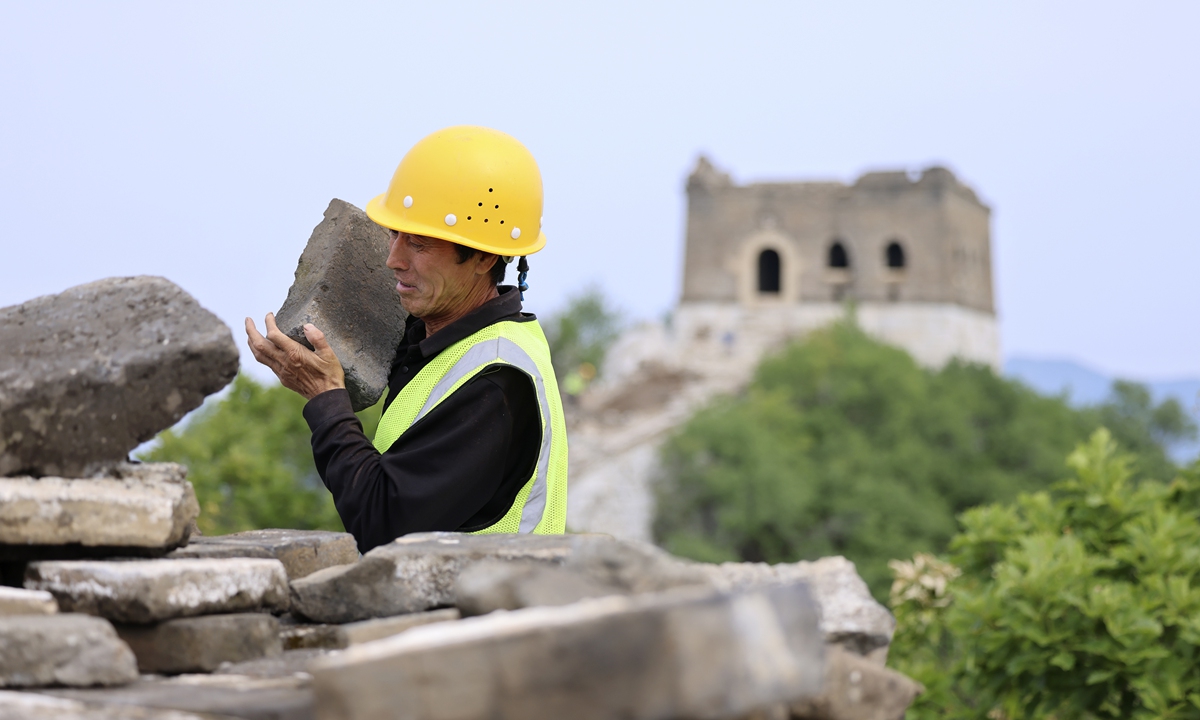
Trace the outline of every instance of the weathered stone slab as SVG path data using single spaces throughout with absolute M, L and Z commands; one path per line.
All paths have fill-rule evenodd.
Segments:
M 82 686 L 123 684 L 135 680 L 138 674 L 134 656 L 127 645 L 119 639 L 112 625 L 104 619 L 75 614 L 0 616 L 0 687 L 32 687 L 54 685 Z
M 600 581 L 577 569 L 523 561 L 508 561 L 484 560 L 463 569 L 458 578 L 455 590 L 457 608 L 466 616 L 478 616 L 498 610 L 516 610 L 531 607 L 561 606 L 587 599 L 616 595 L 629 595 L 629 590 L 615 584 Z
M 175 284 L 160 277 L 141 276 L 101 280 L 0 310 L 0 475 L 83 477 L 99 465 L 123 461 L 131 450 L 173 424 L 235 378 L 240 355 L 228 327 Z
M 188 545 L 171 552 L 170 558 L 220 558 L 243 557 L 272 558 L 280 560 L 284 565 L 290 580 L 299 579 L 324 568 L 358 562 L 359 555 L 354 538 L 348 533 L 309 530 L 263 529 L 218 536 L 202 536 L 190 540 Z
M 404 330 L 407 314 L 402 307 L 392 271 L 386 267 L 391 238 L 386 230 L 369 219 L 361 209 L 335 198 L 325 211 L 323 221 L 316 226 L 302 254 L 287 298 L 276 316 L 277 327 L 291 338 L 311 348 L 303 332 L 304 323 L 312 323 L 323 332 L 345 370 L 345 382 L 355 411 L 372 406 L 378 401 L 387 385 L 389 372 Z
M 287 578 L 281 562 L 271 559 L 234 558 L 230 559 L 179 559 L 133 560 L 121 562 L 89 561 L 47 561 L 30 563 L 26 572 L 26 588 L 50 591 L 64 611 L 98 615 L 121 623 L 148 623 L 177 618 L 219 613 L 286 610 L 288 601 Z
M 436 623 L 455 621 L 461 618 L 460 612 L 453 608 L 437 610 L 356 622 L 338 626 L 339 635 L 344 641 L 343 647 L 366 643 L 392 636 L 420 626 Z
M 468 565 L 484 559 L 523 559 L 551 563 L 561 562 L 581 543 L 612 540 L 606 536 L 468 535 L 453 533 L 417 533 L 400 538 L 394 542 L 369 551 L 357 564 L 324 569 L 291 584 L 293 613 L 318 622 L 343 623 L 420 611 L 455 604 L 454 588 L 459 572 Z
M 0 616 L 25 615 L 49 615 L 58 613 L 58 605 L 52 595 L 47 592 L 0 586 Z
M 233 716 L 223 716 L 128 706 L 117 706 L 84 702 L 29 692 L 0 691 L 0 720 L 29 720 L 33 718 L 44 720 L 229 720 Z
M 822 610 L 821 626 L 828 643 L 840 645 L 855 653 L 869 657 L 882 666 L 895 629 L 895 621 L 890 612 L 873 598 L 866 584 L 857 573 L 853 563 L 839 555 L 810 562 L 770 565 L 762 563 L 726 563 L 718 565 L 699 565 L 708 575 L 717 588 L 728 591 L 803 580 L 809 583 Z
M 216 672 L 220 674 L 237 675 L 250 678 L 272 679 L 277 678 L 298 678 L 311 681 L 309 667 L 314 660 L 340 653 L 340 649 L 307 648 L 295 650 L 285 650 L 280 656 L 220 665 Z
M 433 611 L 413 613 L 340 625 L 331 624 L 295 625 L 283 628 L 280 635 L 284 648 L 288 650 L 305 649 L 339 649 L 392 636 L 418 626 L 439 622 L 453 621 L 462 618 L 458 609 L 449 608 Z
M 172 674 L 213 671 L 226 662 L 239 662 L 266 657 L 278 657 L 282 651 L 278 621 L 272 615 L 261 613 L 237 613 L 175 619 L 152 625 L 116 625 L 118 635 L 133 649 L 140 671 L 145 673 Z
M 791 717 L 797 720 L 892 720 L 904 717 L 906 711 L 916 697 L 924 691 L 923 686 L 907 676 L 839 647 L 833 647 L 828 651 L 825 678 L 821 694 L 791 705 Z
M 513 610 L 528 607 L 564 605 L 584 599 L 613 595 L 644 593 L 689 586 L 711 586 L 708 574 L 693 563 L 684 562 L 647 543 L 619 541 L 606 536 L 587 536 L 574 541 L 570 554 L 558 565 L 520 561 L 485 560 L 468 566 L 460 573 L 455 592 L 457 605 L 465 615 L 480 615 L 499 609 Z
M 10 588 L 0 587 L 0 617 L 9 616 L 16 614 L 54 614 L 59 611 L 59 603 L 54 601 L 54 595 L 38 590 L 28 590 L 21 588 Z
M 533 608 L 416 628 L 395 637 L 353 647 L 312 664 L 318 719 L 395 718 L 419 720 L 483 717 L 495 719 L 540 718 L 663 720 L 670 718 L 723 718 L 816 694 L 822 681 L 824 645 L 818 627 L 818 610 L 803 583 L 728 595 L 697 588 L 628 597 L 607 597 L 554 608 Z
M 127 710 L 137 707 L 157 708 L 244 718 L 248 720 L 312 720 L 312 695 L 309 676 L 297 677 L 257 678 L 234 675 L 213 675 L 201 674 L 169 677 L 144 676 L 132 684 L 118 688 L 45 690 L 44 694 L 91 703 L 100 703 Z
M 186 467 L 171 463 L 137 464 L 124 463 L 110 469 L 106 476 L 91 479 L 37 478 L 0 478 L 0 554 L 9 559 L 35 559 L 54 552 L 69 555 L 84 552 L 88 548 L 107 548 L 115 554 L 122 548 L 166 549 L 186 541 L 190 526 L 200 512 L 192 486 L 186 479 Z

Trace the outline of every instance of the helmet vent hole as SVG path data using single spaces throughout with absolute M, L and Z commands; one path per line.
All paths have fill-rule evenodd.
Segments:
M 495 205 L 495 209 L 499 209 L 499 205 L 497 205 L 499 204 Z
M 484 220 L 485 224 L 486 222 L 487 224 L 488 220 L 486 217 Z
M 481 202 L 479 202 L 478 205 L 480 207 L 482 207 L 483 203 Z
M 500 224 L 504 224 L 504 222 L 506 221 L 502 220 L 501 219 Z
M 470 221 L 472 218 L 472 216 L 467 216 L 467 220 Z
M 489 193 L 493 192 L 493 188 L 489 188 Z

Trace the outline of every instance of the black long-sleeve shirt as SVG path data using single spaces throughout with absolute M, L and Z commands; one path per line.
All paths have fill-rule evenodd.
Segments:
M 467 531 L 485 528 L 502 518 L 534 471 L 541 442 L 541 423 L 535 388 L 526 373 L 511 367 L 497 366 L 481 373 L 444 399 L 381 454 L 366 437 L 345 390 L 330 390 L 311 399 L 302 412 L 312 431 L 312 444 L 317 471 L 333 496 L 339 515 L 363 553 L 409 532 L 440 530 Z M 499 296 L 427 338 L 424 322 L 410 318 L 390 375 L 386 408 L 423 367 L 447 347 L 500 320 L 529 320 L 534 316 L 521 313 L 520 296 L 513 287 L 502 287 Z

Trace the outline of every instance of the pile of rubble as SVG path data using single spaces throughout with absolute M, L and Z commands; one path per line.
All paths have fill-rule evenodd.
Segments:
M 142 277 L 105 280 L 0 311 L 0 720 L 8 718 L 484 718 L 898 718 L 921 687 L 884 666 L 894 621 L 872 598 L 851 564 L 840 557 L 787 565 L 701 564 L 677 559 L 648 544 L 620 541 L 605 535 L 530 536 L 429 533 L 405 536 L 360 557 L 351 535 L 319 531 L 263 530 L 216 537 L 196 536 L 199 507 L 181 465 L 128 463 L 129 451 L 176 421 L 234 378 L 239 357 L 229 329 L 168 280 Z

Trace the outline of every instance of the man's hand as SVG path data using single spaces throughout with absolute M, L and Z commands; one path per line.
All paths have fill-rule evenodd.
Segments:
M 311 323 L 304 326 L 305 336 L 315 349 L 315 352 L 288 337 L 277 328 L 273 314 L 269 313 L 265 319 L 266 337 L 261 336 L 251 318 L 246 318 L 245 324 L 249 345 L 256 359 L 275 373 L 283 385 L 308 399 L 332 389 L 344 388 L 344 371 L 323 333 Z

